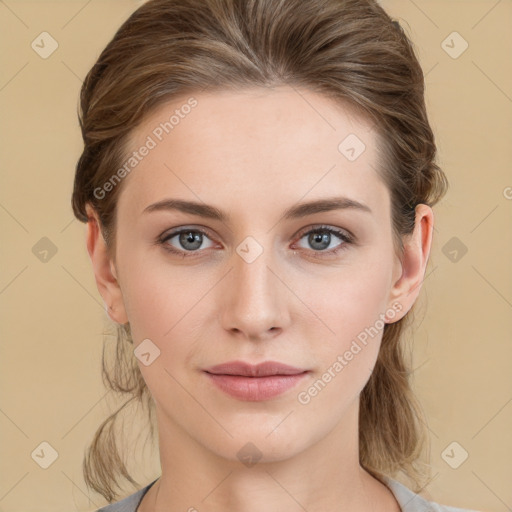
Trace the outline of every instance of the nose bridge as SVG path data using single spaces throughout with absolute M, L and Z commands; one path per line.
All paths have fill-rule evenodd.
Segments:
M 232 270 L 223 293 L 227 294 L 223 303 L 223 320 L 225 329 L 241 331 L 248 337 L 262 337 L 272 328 L 283 328 L 288 317 L 286 304 L 283 293 L 283 285 L 275 274 L 275 256 L 271 236 L 260 236 L 259 240 L 251 236 L 246 237 L 235 249 L 232 256 Z

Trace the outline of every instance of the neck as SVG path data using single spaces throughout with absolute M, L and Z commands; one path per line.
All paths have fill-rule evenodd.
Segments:
M 157 410 L 160 440 L 160 455 L 162 475 L 144 497 L 137 512 L 219 512 L 228 510 L 234 512 L 278 512 L 285 510 L 292 512 L 331 512 L 343 510 L 354 512 L 401 511 L 390 490 L 362 469 L 359 463 L 358 438 L 358 401 L 334 429 L 315 443 L 311 443 L 307 449 L 285 460 L 273 460 L 269 457 L 263 457 L 253 465 L 241 463 L 237 458 L 227 459 L 203 446 Z

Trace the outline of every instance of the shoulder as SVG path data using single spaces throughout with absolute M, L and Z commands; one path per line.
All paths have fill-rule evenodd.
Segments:
M 155 479 L 154 481 L 143 488 L 125 498 L 120 501 L 110 504 L 97 510 L 96 512 L 136 512 L 137 508 L 142 500 L 143 497 L 149 489 L 156 481 Z
M 384 482 L 393 493 L 403 512 L 481 512 L 470 509 L 463 509 L 445 505 L 442 505 L 432 501 L 429 501 L 415 493 L 404 485 L 397 481 L 388 477 L 384 477 Z

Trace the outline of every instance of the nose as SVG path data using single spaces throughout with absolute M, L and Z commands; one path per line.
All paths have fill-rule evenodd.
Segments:
M 224 281 L 220 294 L 221 320 L 223 328 L 240 337 L 255 341 L 269 339 L 276 336 L 288 326 L 290 319 L 290 313 L 288 307 L 291 293 L 283 282 L 283 277 L 279 275 L 271 249 L 266 248 L 252 261 L 243 257 L 243 252 L 233 252 L 231 271 Z

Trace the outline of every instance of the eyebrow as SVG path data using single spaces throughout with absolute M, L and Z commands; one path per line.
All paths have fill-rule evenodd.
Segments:
M 337 210 L 351 209 L 372 214 L 372 210 L 367 205 L 353 199 L 345 197 L 333 197 L 313 201 L 300 203 L 289 208 L 284 212 L 283 217 L 286 220 L 301 218 L 312 214 Z M 229 215 L 215 207 L 204 203 L 174 199 L 164 199 L 148 206 L 144 209 L 142 213 L 148 213 L 158 211 L 176 210 L 182 212 L 215 220 L 225 222 L 229 220 Z

